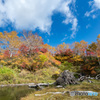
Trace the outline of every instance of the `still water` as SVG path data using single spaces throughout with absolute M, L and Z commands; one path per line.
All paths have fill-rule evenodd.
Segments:
M 27 86 L 19 86 L 15 87 L 0 87 L 0 100 L 20 100 L 20 98 L 25 96 L 35 91 L 34 89 L 31 89 Z

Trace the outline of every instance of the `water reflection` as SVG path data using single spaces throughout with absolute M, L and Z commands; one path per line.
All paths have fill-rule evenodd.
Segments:
M 28 88 L 28 86 L 20 86 L 18 87 L 3 87 L 1 88 L 0 86 L 0 100 L 20 100 L 20 98 L 25 96 L 34 91 L 36 90 Z

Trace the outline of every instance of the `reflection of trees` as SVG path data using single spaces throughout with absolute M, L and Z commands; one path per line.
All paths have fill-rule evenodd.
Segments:
M 6 87 L 0 88 L 0 100 L 20 100 L 20 98 L 25 96 L 34 90 L 30 89 L 26 86 L 22 86 L 20 87 Z

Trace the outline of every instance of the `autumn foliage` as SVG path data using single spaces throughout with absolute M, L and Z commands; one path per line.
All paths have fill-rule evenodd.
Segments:
M 9 56 L 10 58 L 10 54 L 9 50 L 5 50 L 4 53 L 4 57 L 8 58 Z
M 22 54 L 27 54 L 29 50 L 29 49 L 26 45 L 22 44 L 19 48 L 19 52 Z
M 21 69 L 33 70 L 34 71 L 38 70 L 44 67 L 56 66 L 60 66 L 59 68 L 61 68 L 61 63 L 62 64 L 64 68 L 64 64 L 67 60 L 67 65 L 68 63 L 72 66 L 81 66 L 81 72 L 83 72 L 86 74 L 94 74 L 92 75 L 99 73 L 99 71 L 97 71 L 98 66 L 100 66 L 100 33 L 97 38 L 97 42 L 94 42 L 90 44 L 87 42 L 83 40 L 79 42 L 75 42 L 71 44 L 67 44 L 63 43 L 57 46 L 58 47 L 53 47 L 49 45 L 44 43 L 42 37 L 41 37 L 36 33 L 37 34 L 33 34 L 31 31 L 27 33 L 28 32 L 23 31 L 22 35 L 20 37 L 17 32 L 13 31 L 9 33 L 5 32 L 0 32 L 0 64 L 12 67 L 12 68 L 16 66 Z

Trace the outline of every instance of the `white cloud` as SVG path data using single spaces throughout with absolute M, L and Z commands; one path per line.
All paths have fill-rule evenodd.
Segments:
M 68 39 L 67 33 L 66 35 L 65 33 L 65 37 L 61 40 L 62 42 L 66 40 L 67 39 Z
M 68 39 L 68 37 L 64 37 L 61 41 L 63 42 L 64 41 L 67 39 Z
M 70 29 L 74 32 L 71 34 L 71 36 L 73 39 L 75 34 L 76 34 L 78 22 L 77 18 L 74 16 L 69 8 L 69 4 L 73 1 L 75 4 L 75 0 L 68 0 L 68 2 L 61 3 L 63 4 L 61 5 L 63 6 L 59 7 L 59 11 L 65 14 L 66 18 L 63 22 L 63 23 L 67 24 L 71 23 L 72 24 L 72 28 Z
M 4 12 L 4 8 L 2 2 L 2 0 L 0 0 L 0 27 L 1 25 L 4 26 L 4 20 L 2 19 L 5 19 Z
M 76 18 L 72 13 L 70 9 L 69 5 L 75 3 L 75 0 L 5 0 L 5 3 L 2 3 L 2 0 L 0 0 L 0 26 L 1 26 L 7 22 L 8 21 L 12 22 L 15 26 L 16 29 L 22 29 L 31 30 L 35 30 L 37 28 L 44 32 L 46 32 L 50 33 L 51 26 L 52 24 L 52 20 L 51 18 L 54 12 L 55 11 L 59 12 L 63 14 L 64 14 L 66 19 L 62 22 L 66 24 L 67 24 L 71 23 L 72 25 L 72 31 L 76 32 L 78 22 Z
M 89 12 L 87 11 L 85 14 L 85 16 L 89 17 L 95 10 L 94 9 Z
M 100 9 L 100 0 L 94 0 L 93 8 L 94 7 L 96 7 L 96 9 Z
M 100 9 L 100 0 L 91 0 L 93 1 L 89 1 L 89 5 L 90 5 L 92 10 L 91 11 L 87 11 L 85 14 L 85 16 L 89 17 L 90 16 L 91 16 L 91 14 L 92 16 L 93 19 L 96 18 L 96 15 L 93 15 L 92 14 L 94 13 L 95 11 Z

